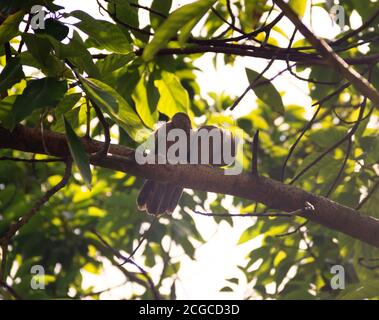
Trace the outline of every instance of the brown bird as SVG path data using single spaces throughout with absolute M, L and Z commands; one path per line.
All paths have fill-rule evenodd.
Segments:
M 156 154 L 156 158 L 158 157 L 157 150 L 157 138 L 160 130 L 166 129 L 166 136 L 171 129 L 181 129 L 185 131 L 187 139 L 187 160 L 190 160 L 190 153 L 196 148 L 191 148 L 190 143 L 198 143 L 197 158 L 194 151 L 195 162 L 198 164 L 202 163 L 201 153 L 208 152 L 207 164 L 215 166 L 223 166 L 231 164 L 224 161 L 223 156 L 224 147 L 231 151 L 232 158 L 235 158 L 235 141 L 233 137 L 217 127 L 208 125 L 200 127 L 197 131 L 192 131 L 191 123 L 189 117 L 183 113 L 176 113 L 170 121 L 155 132 Z M 153 215 L 160 215 L 166 213 L 170 214 L 174 211 L 181 197 L 183 190 L 183 186 L 177 184 L 166 182 L 161 182 L 150 180 L 146 180 L 137 198 L 138 209 Z M 213 137 L 209 139 L 204 146 L 207 150 L 202 150 L 202 145 L 200 142 L 200 135 L 208 133 L 213 130 L 218 130 L 213 133 L 220 134 L 221 140 L 221 145 L 214 144 Z M 177 141 L 166 141 L 166 151 Z M 191 134 L 193 139 L 191 140 Z
M 138 209 L 142 211 L 146 210 L 148 214 L 159 215 L 166 213 L 171 214 L 176 207 L 183 191 L 183 187 L 177 184 L 166 182 L 161 182 L 150 180 L 146 180 L 138 196 L 137 201 Z M 171 121 L 167 123 L 155 132 L 155 138 L 157 143 L 158 132 L 165 127 L 167 135 L 171 129 L 180 129 L 184 130 L 188 138 L 187 143 L 187 152 L 189 149 L 189 142 L 191 131 L 191 122 L 188 116 L 184 113 L 177 113 L 172 117 Z M 170 146 L 177 141 L 166 141 L 166 152 Z
M 236 155 L 235 144 L 236 142 L 233 136 L 229 133 L 215 126 L 211 125 L 204 125 L 196 131 L 192 133 L 193 135 L 192 144 L 198 143 L 197 164 L 206 164 L 214 166 L 223 166 L 230 165 L 234 159 Z M 201 141 L 201 134 L 208 134 L 209 140 L 205 140 L 205 146 Z M 220 144 L 216 143 L 216 141 L 213 141 L 213 134 L 219 137 L 220 141 Z M 230 158 L 228 159 L 224 158 L 224 151 L 230 152 Z M 204 152 L 208 153 L 207 157 L 203 158 L 204 156 Z M 202 150 L 203 145 L 207 150 Z M 192 146 L 191 151 L 196 149 Z

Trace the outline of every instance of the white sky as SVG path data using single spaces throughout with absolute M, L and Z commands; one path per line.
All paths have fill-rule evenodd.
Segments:
M 253 220 L 243 219 L 235 219 L 233 229 L 225 222 L 218 225 L 214 223 L 212 218 L 195 216 L 196 225 L 206 242 L 196 250 L 196 261 L 192 261 L 187 258 L 181 259 L 182 263 L 176 288 L 178 299 L 243 299 L 246 295 L 246 285 L 245 278 L 236 266 L 244 263 L 244 258 L 251 250 L 253 246 L 259 245 L 259 241 L 251 242 L 239 246 L 235 245 L 243 231 L 252 224 Z M 195 63 L 203 72 L 197 72 L 198 80 L 203 97 L 207 92 L 213 91 L 219 93 L 224 92 L 233 96 L 239 96 L 244 90 L 248 84 L 245 74 L 245 66 L 260 72 L 266 66 L 267 61 L 263 59 L 249 58 L 237 58 L 236 63 L 231 67 L 218 63 L 216 71 L 211 60 L 212 54 L 206 54 Z M 273 83 L 279 91 L 285 91 L 284 104 L 296 104 L 309 108 L 310 102 L 307 85 L 285 74 Z M 96 291 L 119 285 L 124 278 L 117 269 L 108 264 L 103 273 L 99 276 L 86 273 L 84 279 L 85 286 L 94 285 Z M 338 28 L 332 28 L 327 13 L 316 6 L 313 11 L 313 22 L 317 24 L 317 35 L 325 37 L 331 37 L 338 33 Z M 96 17 L 100 17 L 95 0 L 75 1 L 60 0 L 55 2 L 65 7 L 68 11 L 80 9 Z M 235 110 L 234 116 L 238 116 L 247 112 L 255 105 L 253 93 L 249 93 L 241 102 Z M 130 290 L 130 284 L 107 293 L 102 294 L 101 299 L 112 299 L 125 298 L 125 292 Z M 220 293 L 219 290 L 227 284 L 225 279 L 233 277 L 240 279 L 240 287 L 232 286 L 236 291 L 229 293 Z M 268 77 L 285 68 L 285 63 L 277 62 L 267 74 Z M 284 20 L 280 24 L 283 30 L 293 30 L 290 24 Z M 193 1 L 174 1 L 173 8 Z M 144 262 L 136 255 L 137 264 Z M 282 45 L 286 45 L 282 37 L 278 37 Z M 150 1 L 144 1 L 143 5 L 149 5 Z M 153 278 L 159 273 L 152 271 Z M 219 55 L 219 62 L 222 61 L 222 55 Z

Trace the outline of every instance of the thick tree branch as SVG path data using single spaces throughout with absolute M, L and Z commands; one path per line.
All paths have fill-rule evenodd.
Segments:
M 209 166 L 199 165 L 139 165 L 134 162 L 134 150 L 118 145 L 111 144 L 109 151 L 109 155 L 102 159 L 92 159 L 92 164 L 98 166 L 124 172 L 141 177 L 155 180 L 176 182 L 187 188 L 224 194 L 228 194 L 260 202 L 273 209 L 291 212 L 298 210 L 308 202 L 314 206 L 314 212 L 306 213 L 306 218 L 331 229 L 339 231 L 379 248 L 379 220 L 373 217 L 366 216 L 353 209 L 344 206 L 324 197 L 315 195 L 298 188 L 261 176 L 257 177 L 245 172 L 239 175 L 225 175 L 223 170 Z M 0 148 L 8 148 L 28 152 L 46 154 L 46 149 L 52 156 L 63 157 L 70 155 L 64 134 L 45 131 L 43 141 L 40 130 L 19 125 L 11 132 L 0 126 Z M 87 152 L 91 153 L 101 150 L 103 143 L 98 141 L 81 140 Z

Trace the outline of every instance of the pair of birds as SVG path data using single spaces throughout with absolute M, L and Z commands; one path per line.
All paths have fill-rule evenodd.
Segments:
M 153 215 L 160 215 L 165 213 L 170 214 L 174 211 L 181 197 L 183 190 L 183 186 L 168 182 L 162 182 L 150 180 L 146 180 L 141 189 L 137 198 L 138 209 Z M 157 141 L 158 132 L 163 128 L 166 130 L 166 134 L 173 129 L 179 129 L 184 130 L 188 139 L 187 146 L 189 146 L 192 127 L 189 117 L 184 113 L 178 113 L 173 116 L 171 120 L 158 129 L 155 133 L 155 140 Z M 227 165 L 222 161 L 217 164 L 213 160 L 213 146 L 209 140 L 210 145 L 207 147 L 209 154 L 208 156 L 209 164 L 220 166 Z M 222 154 L 222 149 L 224 144 L 232 142 L 232 154 L 234 154 L 234 141 L 232 137 L 228 142 L 225 138 L 224 131 L 221 131 L 221 149 L 216 150 Z M 203 130 L 222 130 L 214 126 L 203 126 L 198 129 L 198 134 Z M 166 141 L 166 151 L 175 142 Z M 199 156 L 201 156 L 201 146 L 199 146 Z M 189 157 L 189 147 L 187 153 L 188 151 L 187 157 Z

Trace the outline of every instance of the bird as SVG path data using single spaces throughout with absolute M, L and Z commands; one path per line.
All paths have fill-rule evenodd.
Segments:
M 147 179 L 144 183 L 137 198 L 137 206 L 140 211 L 145 211 L 149 214 L 154 215 L 171 214 L 175 209 L 181 197 L 184 187 L 176 183 L 164 182 L 151 180 Z M 191 133 L 191 128 L 192 128 L 190 119 L 187 114 L 180 112 L 174 115 L 171 120 L 161 127 L 155 132 L 155 138 L 156 142 L 160 130 L 166 130 L 167 135 L 171 129 L 181 129 L 185 131 L 187 138 L 188 136 L 187 151 L 189 148 L 189 141 Z M 166 151 L 172 144 L 176 141 L 166 141 Z
M 162 129 L 166 131 L 166 152 L 177 141 L 167 141 L 167 136 L 170 130 L 177 129 L 183 129 L 187 138 L 187 152 L 186 156 L 188 161 L 192 163 L 191 152 L 196 164 L 203 164 L 215 166 L 224 166 L 229 164 L 223 157 L 224 147 L 231 151 L 232 160 L 235 156 L 235 146 L 236 142 L 233 136 L 228 134 L 223 130 L 215 126 L 209 125 L 205 125 L 201 127 L 196 131 L 192 130 L 191 121 L 187 114 L 179 112 L 175 114 L 170 121 L 155 131 L 155 157 L 158 158 L 157 147 L 158 136 Z M 140 211 L 145 211 L 149 214 L 154 215 L 171 214 L 175 209 L 181 197 L 183 190 L 183 186 L 176 183 L 157 181 L 146 179 L 137 197 L 137 206 Z M 205 141 L 205 144 L 200 143 L 200 135 L 212 133 L 216 135 L 220 135 L 220 144 L 215 143 L 212 137 Z M 204 163 L 202 156 L 204 152 L 208 153 Z M 194 148 L 194 143 L 197 143 L 198 148 Z M 168 156 L 166 154 L 158 156 Z

